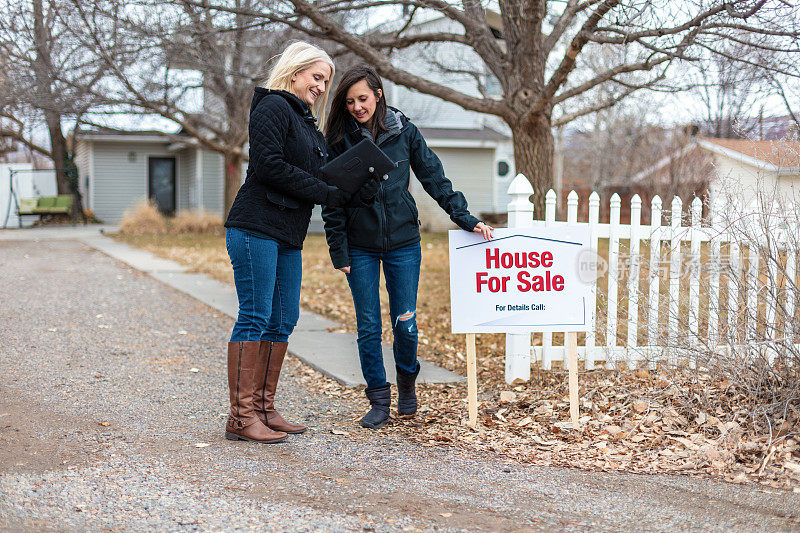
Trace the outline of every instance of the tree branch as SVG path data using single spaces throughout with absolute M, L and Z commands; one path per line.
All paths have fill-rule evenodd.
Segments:
M 631 87 L 621 93 L 620 94 L 605 100 L 595 105 L 588 107 L 576 112 L 565 114 L 558 118 L 552 121 L 552 126 L 557 127 L 562 126 L 580 117 L 612 107 L 634 92 L 645 87 L 644 85 L 640 87 Z
M 620 2 L 620 0 L 604 0 L 588 18 L 570 44 L 561 62 L 554 72 L 532 109 L 530 114 L 540 114 L 551 105 L 551 100 L 558 89 L 564 82 L 569 74 L 575 67 L 577 57 L 588 42 L 592 33 L 605 14 Z
M 670 57 L 666 56 L 651 62 L 647 61 L 625 65 L 619 65 L 605 71 L 591 79 L 577 86 L 564 91 L 553 98 L 553 104 L 557 104 L 577 95 L 587 91 L 601 84 L 610 80 L 619 74 L 637 71 L 647 71 L 651 70 L 656 66 L 670 60 Z
M 5 127 L 0 126 L 0 138 L 7 138 L 19 143 L 34 151 L 35 151 L 47 157 L 52 159 L 52 155 L 51 151 L 41 146 L 26 138 L 21 132 Z
M 447 101 L 455 103 L 466 109 L 501 116 L 510 116 L 510 111 L 504 103 L 498 100 L 473 97 L 441 84 L 436 83 L 393 66 L 388 59 L 362 39 L 348 32 L 338 23 L 323 13 L 312 4 L 304 0 L 290 0 L 295 7 L 297 13 L 307 17 L 330 39 L 343 45 L 375 67 L 379 74 L 398 84 L 427 93 Z M 439 0 L 425 0 L 432 3 L 440 4 Z M 448 5 L 448 10 L 454 9 Z

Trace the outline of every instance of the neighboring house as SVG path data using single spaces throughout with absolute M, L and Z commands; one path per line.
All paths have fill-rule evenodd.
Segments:
M 81 191 L 86 207 L 92 210 L 97 218 L 108 223 L 120 222 L 125 210 L 145 198 L 153 199 L 163 212 L 171 214 L 178 210 L 193 209 L 223 215 L 223 160 L 220 154 L 199 148 L 196 141 L 184 135 L 150 131 L 144 132 L 98 131 L 79 132 L 75 137 L 75 161 L 79 170 Z
M 717 198 L 724 199 L 727 193 L 740 191 L 745 205 L 751 204 L 756 199 L 756 193 L 760 188 L 770 195 L 771 191 L 765 187 L 774 188 L 784 205 L 800 203 L 800 141 L 779 140 L 775 141 L 761 141 L 718 139 L 701 139 L 698 143 L 699 147 L 712 155 L 715 163 L 717 178 L 710 182 L 709 191 L 711 203 Z
M 716 201 L 724 202 L 733 195 L 742 202 L 745 207 L 753 204 L 759 191 L 770 195 L 775 192 L 785 206 L 792 202 L 796 206 L 800 200 L 800 140 L 761 140 L 697 138 L 688 143 L 684 148 L 663 158 L 654 165 L 634 176 L 630 182 L 634 187 L 647 188 L 655 190 L 667 188 L 671 184 L 682 184 L 697 191 L 698 196 L 707 196 L 708 204 L 713 206 Z M 677 193 L 687 200 L 685 192 L 678 189 Z

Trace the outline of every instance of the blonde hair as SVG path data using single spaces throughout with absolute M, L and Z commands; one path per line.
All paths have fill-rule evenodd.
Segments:
M 292 92 L 292 79 L 295 74 L 308 68 L 313 64 L 319 61 L 327 63 L 331 69 L 331 75 L 328 81 L 328 87 L 334 77 L 335 67 L 333 61 L 325 51 L 307 42 L 299 41 L 291 44 L 282 52 L 263 84 L 264 88 Z M 321 98 L 317 99 L 311 108 L 312 114 L 317 118 L 320 130 L 325 123 L 325 112 L 327 104 L 329 91 L 326 89 Z

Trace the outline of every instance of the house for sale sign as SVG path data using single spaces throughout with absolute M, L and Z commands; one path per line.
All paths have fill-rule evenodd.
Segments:
M 562 226 L 557 228 L 518 228 L 496 229 L 492 240 L 486 241 L 478 234 L 455 229 L 449 233 L 451 312 L 453 333 L 507 333 L 571 331 L 585 331 L 589 329 L 595 274 L 595 255 L 589 248 L 589 232 L 586 226 Z

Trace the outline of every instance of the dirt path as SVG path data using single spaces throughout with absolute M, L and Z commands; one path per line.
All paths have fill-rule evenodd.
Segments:
M 224 348 L 232 320 L 155 281 L 73 241 L 0 242 L 0 530 L 177 530 L 344 530 L 348 531 L 445 530 L 536 531 L 541 530 L 799 530 L 800 495 L 675 476 L 630 476 L 522 466 L 487 457 L 471 457 L 453 449 L 419 447 L 356 428 L 354 407 L 305 390 L 296 374 L 298 362 L 288 361 L 279 393 L 286 414 L 307 422 L 313 430 L 281 445 L 266 446 L 224 441 L 222 433 L 226 407 Z M 331 429 L 346 430 L 350 435 L 332 434 Z

